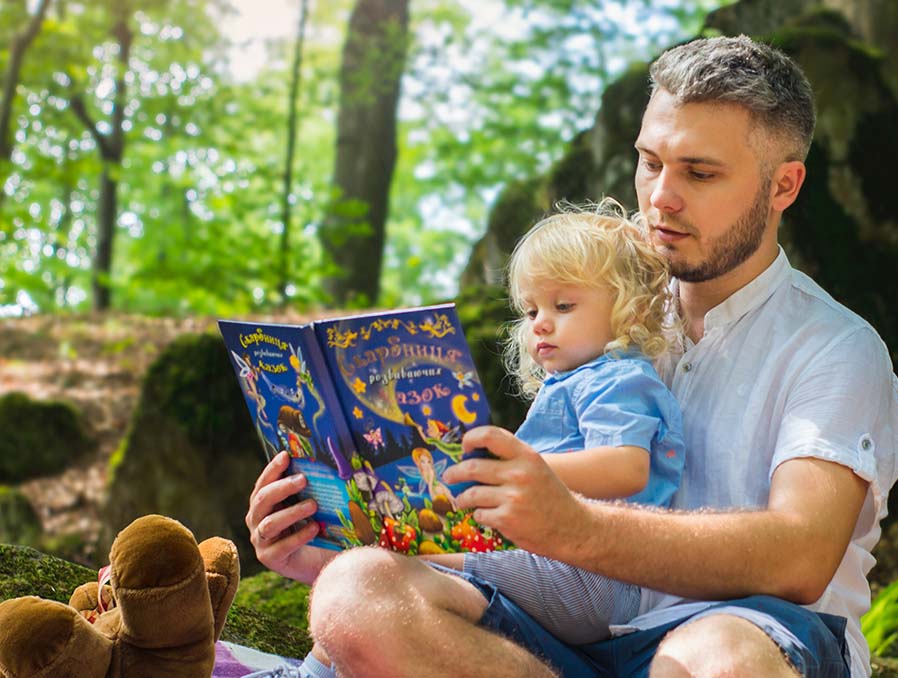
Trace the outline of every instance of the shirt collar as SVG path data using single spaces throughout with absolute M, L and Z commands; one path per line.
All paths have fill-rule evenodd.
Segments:
M 580 371 L 592 368 L 604 362 L 607 362 L 621 357 L 634 358 L 645 357 L 636 350 L 626 350 L 624 351 L 614 351 L 600 355 L 596 358 L 570 370 L 554 372 L 547 375 L 543 382 L 544 385 L 561 381 L 574 374 Z
M 791 268 L 787 256 L 780 245 L 778 255 L 772 263 L 758 276 L 705 314 L 704 321 L 704 327 L 705 333 L 712 329 L 725 326 L 738 320 L 761 305 L 770 298 L 777 288 L 788 279 Z M 678 283 L 673 290 L 678 294 Z

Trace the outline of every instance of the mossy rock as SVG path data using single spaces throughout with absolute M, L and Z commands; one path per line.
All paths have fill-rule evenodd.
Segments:
M 308 601 L 310 586 L 291 580 L 271 571 L 265 571 L 250 577 L 242 578 L 234 603 L 244 608 L 251 609 L 279 619 L 289 628 L 307 630 Z
M 141 394 L 125 439 L 111 461 L 108 498 L 103 510 L 106 529 L 101 549 L 107 549 L 116 533 L 137 517 L 151 513 L 167 515 L 184 523 L 200 540 L 216 535 L 231 539 L 237 544 L 244 573 L 259 570 L 244 522 L 244 516 L 254 482 L 264 463 L 264 457 L 241 392 L 220 337 L 212 334 L 187 334 L 180 337 L 166 348 L 149 368 L 142 385 Z
M 72 592 L 81 584 L 96 580 L 98 572 L 73 563 L 50 556 L 28 547 L 0 545 L 0 601 L 30 595 L 67 603 Z M 265 587 L 251 587 L 255 594 L 248 599 L 253 605 L 252 609 L 237 602 L 231 607 L 221 639 L 288 657 L 304 657 L 311 648 L 311 641 L 307 634 L 305 622 L 292 627 L 293 617 L 288 619 L 270 614 L 265 609 L 280 609 L 276 603 L 270 603 L 263 594 Z M 298 604 L 300 596 L 292 593 L 290 600 Z M 272 595 L 279 593 L 278 586 L 271 588 Z
M 82 415 L 75 406 L 67 402 L 35 400 L 23 393 L 13 392 L 0 397 L 0 431 L 4 432 L 0 438 L 0 484 L 18 484 L 27 480 L 60 472 L 93 448 L 94 444 L 89 435 Z
M 38 544 L 42 537 L 42 527 L 38 516 L 28 499 L 17 489 L 0 485 L 0 543 L 33 546 Z
M 0 544 L 0 600 L 32 595 L 60 602 L 67 603 L 72 592 L 83 583 L 96 580 L 98 573 L 88 568 L 50 556 L 30 547 Z
M 516 429 L 524 419 L 528 405 L 526 401 L 514 395 L 514 385 L 505 368 L 502 357 L 502 346 L 507 325 L 515 318 L 509 306 L 506 292 L 501 286 L 495 285 L 468 286 L 462 290 L 457 300 L 458 311 L 475 364 L 490 405 L 493 424 L 512 430 Z

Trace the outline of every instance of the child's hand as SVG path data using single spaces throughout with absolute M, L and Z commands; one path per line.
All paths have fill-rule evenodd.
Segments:
M 474 482 L 479 484 L 467 489 L 456 498 L 460 508 L 476 508 L 474 519 L 497 530 L 520 547 L 550 557 L 568 540 L 577 541 L 577 532 L 584 524 L 584 507 L 556 476 L 537 452 L 505 430 L 497 427 L 487 426 L 473 429 L 464 436 L 462 443 L 466 451 L 481 447 L 489 450 L 496 458 L 467 459 L 445 470 L 443 477 L 448 483 Z

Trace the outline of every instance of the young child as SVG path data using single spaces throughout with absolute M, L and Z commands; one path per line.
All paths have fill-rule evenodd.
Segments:
M 590 499 L 619 499 L 666 507 L 678 486 L 684 463 L 681 416 L 677 402 L 658 376 L 650 360 L 665 351 L 669 302 L 667 266 L 616 202 L 606 199 L 594 211 L 565 205 L 564 210 L 537 223 L 518 243 L 509 262 L 509 289 L 511 300 L 521 317 L 512 327 L 505 360 L 523 395 L 535 398 L 516 436 L 544 454 L 546 462 L 570 489 Z M 607 638 L 609 625 L 628 621 L 638 613 L 640 589 L 521 550 L 464 555 L 464 570 L 493 584 L 560 639 L 574 645 Z

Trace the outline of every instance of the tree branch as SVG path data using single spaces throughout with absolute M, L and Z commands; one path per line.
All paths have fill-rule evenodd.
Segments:
M 0 107 L 0 158 L 9 159 L 12 153 L 12 143 L 10 137 L 10 129 L 12 118 L 12 109 L 24 54 L 39 32 L 49 7 L 52 0 L 40 0 L 35 12 L 31 17 L 24 31 L 14 37 L 11 44 L 9 60 L 3 82 L 2 103 Z
M 86 108 L 82 95 L 79 93 L 71 96 L 69 100 L 70 107 L 78 119 L 82 122 L 97 144 L 101 155 L 105 160 L 109 157 L 110 151 L 108 140 L 99 130 L 95 122 L 90 116 Z

